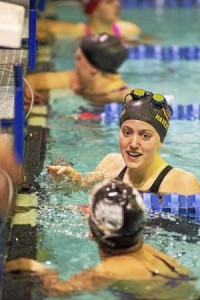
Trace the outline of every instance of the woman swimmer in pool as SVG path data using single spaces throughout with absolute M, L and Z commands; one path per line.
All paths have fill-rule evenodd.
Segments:
M 105 103 L 114 102 L 121 102 L 125 95 L 130 91 L 126 84 L 118 72 L 118 69 L 127 58 L 127 51 L 119 39 L 111 35 L 104 33 L 101 34 L 83 38 L 78 46 L 75 57 L 75 69 L 73 70 L 49 72 L 41 72 L 27 75 L 26 80 L 28 81 L 39 104 L 43 103 L 49 99 L 42 97 L 41 91 L 46 90 L 58 88 L 69 89 L 75 93 L 85 98 L 91 102 L 91 104 L 102 107 Z M 25 102 L 28 107 L 30 104 L 31 98 L 31 94 L 28 86 L 25 86 Z
M 47 166 L 47 170 L 54 178 L 58 180 L 67 178 L 71 184 L 81 189 L 89 189 L 94 183 L 106 178 L 117 179 L 126 182 L 131 186 L 135 186 L 140 192 L 149 192 L 161 194 L 164 193 L 176 193 L 186 195 L 200 193 L 200 186 L 197 179 L 193 174 L 171 166 L 160 156 L 160 151 L 169 127 L 171 110 L 164 96 L 139 89 L 135 89 L 128 94 L 125 98 L 125 103 L 120 116 L 120 129 L 119 140 L 121 153 L 114 153 L 106 155 L 103 159 L 97 166 L 95 170 L 83 175 L 71 167 L 55 166 Z
M 123 20 L 120 19 L 120 0 L 80 0 L 83 11 L 86 15 L 88 19 L 86 22 L 70 22 L 59 20 L 42 19 L 38 19 L 37 25 L 37 29 L 39 36 L 39 40 L 48 40 L 48 37 L 60 36 L 64 37 L 73 38 L 81 38 L 84 36 L 90 36 L 93 34 L 98 34 L 104 32 L 115 36 L 122 39 L 124 43 L 130 45 L 145 44 L 154 43 L 158 38 L 154 36 L 149 34 L 143 33 L 140 27 L 134 23 Z
M 31 259 L 21 258 L 7 262 L 4 269 L 8 272 L 15 272 L 26 271 L 26 275 L 35 275 L 39 280 L 40 284 L 40 290 L 49 296 L 68 296 L 74 294 L 86 292 L 96 292 L 100 289 L 109 288 L 110 293 L 121 295 L 123 299 L 166 299 L 166 294 L 170 300 L 185 299 L 197 299 L 199 293 L 195 287 L 195 278 L 188 269 L 181 265 L 175 259 L 144 242 L 142 233 L 145 227 L 146 219 L 146 211 L 141 197 L 136 189 L 120 181 L 114 180 L 106 180 L 94 186 L 89 198 L 90 211 L 88 220 L 91 234 L 98 246 L 100 261 L 97 265 L 82 271 L 65 280 L 60 280 L 56 270 L 45 268 L 43 264 Z M 20 272 L 18 275 L 20 281 Z

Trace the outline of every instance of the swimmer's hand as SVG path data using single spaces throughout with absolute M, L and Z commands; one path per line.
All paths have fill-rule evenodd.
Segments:
M 37 74 L 31 74 L 33 75 L 28 75 L 25 77 L 24 92 L 24 103 L 26 111 L 29 108 L 32 101 L 35 103 L 33 104 L 44 105 L 49 99 L 49 93 L 48 89 L 40 89 L 39 91 L 37 87 L 38 85 L 37 81 L 40 81 L 40 77 L 37 76 Z
M 150 34 L 146 33 L 142 33 L 141 35 L 136 38 L 126 37 L 122 37 L 121 39 L 122 41 L 126 46 L 133 47 L 140 45 L 144 45 L 155 44 L 155 43 L 160 41 L 160 37 Z
M 57 181 L 61 181 L 65 180 L 67 181 L 71 181 L 71 183 L 80 184 L 82 183 L 82 174 L 75 170 L 73 167 L 69 166 L 52 166 L 48 165 L 47 167 L 46 165 L 47 172 Z
M 44 295 L 57 295 L 59 290 L 60 289 L 56 287 L 59 285 L 58 271 L 52 270 L 46 268 L 40 263 L 32 259 L 23 258 L 19 258 L 8 262 L 5 265 L 4 269 L 6 273 L 17 272 L 29 272 L 31 276 L 38 276 L 39 280 L 39 282 L 41 285 L 41 291 L 42 291 Z
M 38 19 L 37 22 L 37 37 L 39 40 L 40 44 L 52 44 L 52 43 L 54 40 L 54 35 L 47 29 L 49 28 L 47 23 L 46 20 L 42 19 Z
M 49 93 L 45 92 L 46 93 L 42 92 L 39 92 L 35 90 L 32 90 L 33 95 L 31 94 L 30 90 L 25 88 L 24 93 L 24 101 L 25 109 L 28 109 L 32 101 L 33 101 L 34 104 L 43 105 L 46 103 L 49 97 Z M 33 97 L 33 100 L 32 98 Z
M 12 260 L 6 263 L 5 266 L 5 272 L 12 272 L 27 271 L 34 272 L 38 274 L 38 275 L 46 273 L 47 270 L 43 265 L 36 261 L 32 259 L 23 258 L 19 258 L 19 259 Z
M 89 217 L 89 211 L 90 213 L 89 205 L 66 205 L 68 206 L 64 206 L 64 209 L 72 211 L 79 212 L 85 216 L 85 217 Z

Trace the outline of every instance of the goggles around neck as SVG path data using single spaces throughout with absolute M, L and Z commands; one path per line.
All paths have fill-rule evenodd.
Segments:
M 130 93 L 125 96 L 124 103 L 125 104 L 129 101 L 131 100 L 134 101 L 149 99 L 153 105 L 158 108 L 167 108 L 169 111 L 170 115 L 173 113 L 172 108 L 168 105 L 167 101 L 163 95 L 161 94 L 154 94 L 148 91 L 146 91 L 142 89 L 137 88 L 137 89 L 132 90 Z

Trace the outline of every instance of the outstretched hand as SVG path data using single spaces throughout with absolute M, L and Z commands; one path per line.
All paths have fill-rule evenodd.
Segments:
M 19 258 L 19 259 L 12 260 L 6 263 L 5 266 L 5 272 L 9 272 L 24 271 L 28 271 L 37 273 L 39 275 L 44 274 L 47 270 L 43 265 L 36 261 L 32 259 L 23 258 Z
M 19 259 L 12 260 L 6 263 L 4 269 L 6 273 L 17 272 L 30 272 L 30 275 L 38 276 L 40 280 L 41 288 L 42 291 L 44 295 L 57 295 L 58 293 L 57 289 L 56 288 L 57 284 L 59 284 L 58 272 L 54 270 L 51 270 L 46 268 L 40 263 L 32 259 L 23 258 L 19 258 Z
M 135 39 L 136 38 L 126 37 L 122 37 L 121 39 L 124 45 L 128 46 L 129 47 L 134 47 L 140 45 L 148 45 L 155 44 L 155 43 L 160 41 L 160 37 L 155 35 L 146 33 L 142 33 L 139 37 Z
M 72 167 L 70 166 L 55 166 L 50 165 L 46 166 L 47 171 L 54 179 L 54 180 L 58 181 L 67 180 L 72 182 L 73 183 L 81 183 L 82 179 L 82 178 L 81 174 Z
M 35 105 L 45 105 L 47 102 L 49 98 L 49 91 L 41 91 L 39 92 L 35 90 L 32 90 L 33 94 L 32 96 L 29 90 L 25 88 L 24 97 L 24 101 L 25 109 L 27 109 L 29 108 L 32 101 L 33 101 Z M 32 98 L 33 96 L 33 100 Z

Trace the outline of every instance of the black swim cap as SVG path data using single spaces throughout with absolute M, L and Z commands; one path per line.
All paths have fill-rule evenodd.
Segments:
M 108 248 L 115 249 L 119 249 L 128 248 L 134 245 L 144 226 L 145 220 L 145 207 L 142 199 L 138 191 L 123 182 L 116 180 L 106 180 L 95 186 L 89 198 L 90 204 L 90 213 L 89 222 L 92 233 L 100 244 Z
M 151 92 L 145 91 L 141 89 L 135 89 L 125 97 L 125 103 L 120 116 L 120 128 L 125 120 L 140 120 L 148 123 L 152 125 L 156 130 L 160 137 L 161 142 L 163 142 L 167 133 L 168 127 L 169 127 L 170 117 L 173 113 L 171 108 L 168 104 L 166 100 L 163 95 L 159 94 L 154 94 Z
M 101 33 L 101 34 L 85 37 L 81 41 L 79 46 L 87 60 L 95 67 L 100 70 L 104 72 L 111 73 L 116 73 L 121 64 L 124 62 L 127 57 L 127 50 L 123 45 L 118 37 L 113 36 L 106 33 Z

